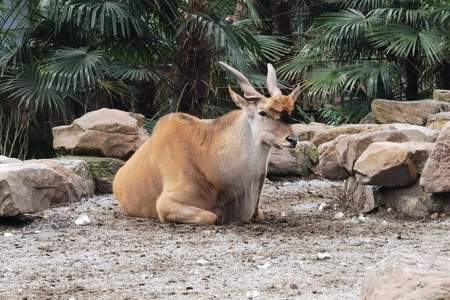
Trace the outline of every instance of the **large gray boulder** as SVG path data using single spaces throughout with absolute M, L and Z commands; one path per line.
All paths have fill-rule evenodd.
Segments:
M 63 202 L 70 197 L 65 191 L 64 178 L 52 168 L 43 164 L 37 163 L 12 163 L 8 164 L 3 164 L 0 168 L 0 217 L 7 217 L 16 216 L 21 214 L 34 213 L 49 208 L 52 203 L 57 202 Z
M 53 128 L 53 145 L 55 149 L 62 152 L 80 155 L 93 155 L 118 158 L 127 158 L 133 154 L 148 138 L 148 134 L 143 127 L 145 118 L 141 115 L 122 111 L 114 109 L 103 108 L 99 110 L 90 112 L 79 118 L 73 121 L 71 125 L 65 126 L 61 126 Z
M 24 161 L 24 163 L 40 163 L 50 167 L 60 174 L 64 180 L 64 184 L 61 188 L 66 190 L 67 193 L 70 197 L 63 202 L 71 202 L 78 201 L 82 197 L 94 195 L 95 189 L 95 183 L 94 178 L 90 172 L 88 165 L 85 161 L 72 159 L 73 160 L 55 159 L 42 159 L 38 160 L 34 160 Z
M 431 100 L 407 101 L 398 101 L 377 99 L 372 102 L 372 110 L 376 122 L 381 124 L 392 123 L 404 123 L 424 126 L 426 123 L 429 115 L 450 110 L 450 103 L 441 101 Z
M 318 156 L 317 149 L 314 144 L 308 141 L 298 142 L 297 148 L 291 149 L 273 149 L 269 160 L 268 173 L 269 175 L 286 176 L 295 176 L 306 177 L 312 174 L 312 168 L 318 163 Z
M 86 163 L 81 160 L 64 160 L 52 159 L 32 160 L 22 161 L 14 159 L 3 159 L 3 163 L 0 167 L 0 216 L 13 216 L 41 211 L 53 205 L 79 201 L 81 197 L 93 195 L 95 188 L 95 183 Z
M 447 123 L 441 131 L 434 148 L 426 163 L 420 179 L 420 183 L 424 188 L 426 192 L 435 193 L 446 193 L 450 192 L 450 123 Z
M 450 299 L 450 258 L 436 255 L 426 255 L 422 253 L 397 253 L 381 261 L 374 266 L 368 269 L 366 273 L 361 295 L 361 299 L 368 300 L 446 300 Z

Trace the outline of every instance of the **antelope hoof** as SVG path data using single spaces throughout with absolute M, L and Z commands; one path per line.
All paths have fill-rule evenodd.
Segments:
M 263 211 L 259 208 L 258 208 L 256 213 L 253 219 L 254 222 L 263 222 L 264 220 L 264 215 Z

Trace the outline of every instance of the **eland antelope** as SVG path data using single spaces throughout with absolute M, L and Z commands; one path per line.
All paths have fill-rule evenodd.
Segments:
M 243 97 L 228 87 L 231 97 L 239 109 L 213 120 L 202 120 L 184 113 L 172 113 L 161 118 L 155 127 L 152 135 L 125 164 L 118 172 L 113 183 L 113 191 L 121 206 L 129 216 L 152 218 L 167 222 L 206 224 L 259 221 L 263 219 L 263 213 L 259 208 L 259 199 L 265 178 L 271 148 L 295 147 L 298 139 L 293 135 L 289 120 L 299 93 L 298 87 L 288 96 L 283 95 L 278 87 L 275 71 L 272 65 L 268 63 L 267 86 L 271 97 L 266 97 L 257 91 L 243 74 L 224 63 L 219 64 L 235 76 L 243 92 Z

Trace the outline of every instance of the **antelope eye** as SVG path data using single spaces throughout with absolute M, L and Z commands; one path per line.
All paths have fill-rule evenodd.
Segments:
M 259 115 L 263 116 L 267 116 L 266 112 L 265 111 L 261 111 L 260 110 Z

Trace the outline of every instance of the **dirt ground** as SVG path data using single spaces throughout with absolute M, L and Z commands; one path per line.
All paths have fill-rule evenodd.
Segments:
M 299 180 L 301 181 L 266 182 L 262 198 L 262 207 L 268 219 L 263 223 L 205 227 L 185 225 L 163 224 L 153 221 L 124 217 L 112 195 L 94 197 L 66 207 L 53 208 L 37 216 L 28 224 L 0 223 L 0 299 L 245 299 L 249 298 L 262 299 L 358 299 L 365 269 L 391 253 L 403 251 L 450 256 L 450 219 L 445 217 L 434 220 L 414 221 L 402 219 L 386 211 L 360 218 L 346 213 L 344 218 L 338 218 L 341 211 L 339 201 L 342 197 L 341 184 L 318 180 Z M 75 220 L 82 214 L 88 215 L 92 223 L 84 226 L 75 225 Z

